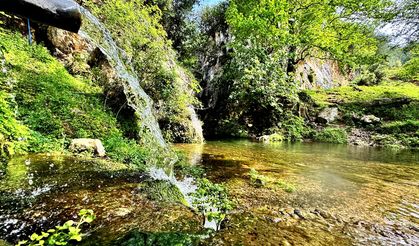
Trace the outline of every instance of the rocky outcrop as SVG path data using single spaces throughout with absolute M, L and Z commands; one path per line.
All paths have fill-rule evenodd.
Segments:
M 316 121 L 319 123 L 324 124 L 329 124 L 333 122 L 338 118 L 339 112 L 337 107 L 329 107 L 331 108 L 326 108 L 321 111 L 320 112 L 317 117 Z
M 300 82 L 300 87 L 303 89 L 327 89 L 344 85 L 347 85 L 349 82 L 348 78 L 341 73 L 338 63 L 334 61 L 330 60 L 322 60 L 314 58 L 309 58 L 301 62 L 297 65 L 296 76 L 296 80 Z
M 82 138 L 84 139 L 73 139 L 69 147 L 69 150 L 74 153 L 81 153 L 85 152 L 92 153 L 99 157 L 104 157 L 106 156 L 106 152 L 104 147 L 102 143 L 99 139 L 86 139 Z
M 87 40 L 83 38 L 77 34 L 53 27 L 47 27 L 46 32 L 47 40 L 53 55 L 65 64 L 70 73 L 75 74 L 87 73 L 91 67 L 87 64 L 87 60 L 94 50 L 95 46 Z
M 121 77 L 121 72 L 116 69 L 124 64 L 115 64 L 115 61 L 110 60 L 108 55 L 104 54 L 101 48 L 94 44 L 90 40 L 79 35 L 55 28 L 49 27 L 47 33 L 48 42 L 52 53 L 64 63 L 70 73 L 75 74 L 87 75 L 94 78 L 95 81 L 103 87 L 105 96 L 105 104 L 113 109 L 119 117 L 126 121 L 137 121 L 136 117 L 142 114 L 135 114 L 135 110 L 128 102 L 141 95 L 130 95 L 134 92 L 126 88 L 123 81 L 128 78 L 127 74 Z M 178 142 L 203 142 L 202 125 L 197 116 L 194 107 L 190 105 L 186 110 L 185 114 L 173 118 L 180 119 L 179 122 L 165 121 L 166 119 L 160 117 L 159 110 L 165 102 L 158 101 L 154 106 L 154 112 L 148 112 L 147 114 L 155 114 L 161 128 L 165 131 L 170 131 L 172 135 L 176 135 L 172 140 Z M 175 83 L 181 83 L 182 88 L 193 96 L 193 92 L 188 89 L 191 82 L 190 75 L 174 62 L 175 57 L 173 57 L 173 62 L 164 65 L 170 70 L 174 70 L 179 80 Z M 125 134 L 134 137 L 138 134 L 135 132 L 130 132 Z M 129 82 L 129 87 L 134 86 L 136 90 L 138 87 Z M 96 72 L 92 73 L 93 69 Z M 140 100 L 139 103 L 144 103 Z

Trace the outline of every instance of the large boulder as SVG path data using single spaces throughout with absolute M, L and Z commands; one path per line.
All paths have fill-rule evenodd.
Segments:
M 336 107 L 329 107 L 331 108 L 326 108 L 321 111 L 320 112 L 317 117 L 316 121 L 319 123 L 324 124 L 328 124 L 334 122 L 337 118 L 339 114 L 338 108 Z
M 91 139 L 84 138 L 80 139 L 73 139 L 69 147 L 69 150 L 74 153 L 78 153 L 87 152 L 94 153 L 97 157 L 102 157 L 106 156 L 105 148 L 104 147 L 102 143 L 99 139 Z

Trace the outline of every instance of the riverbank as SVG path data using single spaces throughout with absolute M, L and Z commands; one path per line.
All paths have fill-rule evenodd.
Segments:
M 388 81 L 372 86 L 345 86 L 327 90 L 308 90 L 303 93 L 303 99 L 309 108 L 307 115 L 315 132 L 312 139 L 323 142 L 342 143 L 346 143 L 354 145 L 373 146 L 380 146 L 394 148 L 419 148 L 419 86 L 413 83 L 397 81 Z

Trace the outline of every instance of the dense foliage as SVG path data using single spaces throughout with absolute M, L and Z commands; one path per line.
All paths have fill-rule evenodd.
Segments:
M 204 91 L 200 96 L 205 108 L 203 119 L 213 131 L 208 135 L 234 135 L 238 136 L 268 134 L 281 130 L 287 136 L 288 127 L 283 126 L 285 122 L 299 116 L 297 110 L 299 103 L 298 92 L 301 86 L 296 77 L 297 68 L 308 59 L 312 59 L 338 62 L 341 73 L 348 75 L 383 60 L 379 52 L 380 41 L 374 32 L 384 18 L 383 12 L 390 6 L 391 2 L 382 0 L 344 1 L 309 0 L 301 1 L 284 0 L 280 1 L 260 1 L 232 0 L 202 11 L 199 26 L 201 34 L 206 38 L 198 39 L 197 44 L 203 40 L 208 48 L 199 50 L 201 70 L 196 75 L 201 78 Z M 381 78 L 375 72 L 373 80 L 378 82 Z M 369 78 L 371 72 L 362 76 Z M 224 51 L 220 57 L 220 51 Z

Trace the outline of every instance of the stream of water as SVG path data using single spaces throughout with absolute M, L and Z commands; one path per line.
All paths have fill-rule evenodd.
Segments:
M 193 145 L 177 145 L 176 148 L 185 152 L 191 164 L 203 166 L 208 179 L 226 185 L 235 207 L 222 224 L 220 231 L 209 234 L 202 224 L 202 218 L 182 203 L 169 203 L 152 200 L 138 187 L 149 179 L 149 175 L 139 173 L 124 166 L 98 160 L 59 156 L 37 155 L 16 158 L 0 169 L 0 238 L 12 242 L 25 238 L 35 231 L 45 230 L 74 217 L 81 208 L 89 208 L 95 211 L 97 218 L 90 229 L 91 234 L 83 241 L 85 245 L 282 245 L 419 245 L 419 153 L 410 151 L 393 151 L 340 145 L 318 144 L 292 144 L 268 145 L 246 141 L 216 141 Z M 279 186 L 257 187 L 250 182 L 249 172 L 252 168 L 271 179 L 295 186 L 291 193 Z

